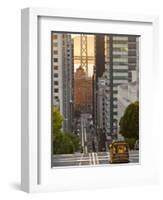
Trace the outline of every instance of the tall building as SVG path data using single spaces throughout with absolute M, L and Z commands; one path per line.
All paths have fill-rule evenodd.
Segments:
M 92 85 L 93 87 L 93 100 L 92 98 L 93 106 L 93 112 L 92 112 L 94 127 L 95 127 L 96 135 L 98 135 L 99 148 L 102 148 L 98 150 L 100 150 L 103 148 L 103 144 L 100 142 L 103 141 L 102 136 L 101 128 L 99 128 L 99 124 L 102 124 L 98 121 L 101 121 L 101 118 L 99 118 L 99 111 L 101 114 L 101 109 L 100 111 L 101 106 L 99 102 L 100 101 L 100 94 L 102 91 L 102 80 L 101 78 L 104 72 L 105 68 L 105 64 L 104 39 L 104 35 L 95 35 L 94 45 L 95 49 L 95 63 L 93 75 L 92 79 L 93 83 Z
M 138 100 L 138 96 L 137 89 L 138 86 L 136 81 L 132 81 L 134 82 L 130 82 L 126 84 L 120 85 L 118 87 L 118 113 L 117 117 L 118 123 L 119 124 L 121 118 L 124 114 L 125 110 L 129 104 L 130 104 Z
M 118 104 L 117 100 L 118 90 L 118 86 L 121 85 L 126 84 L 132 80 L 132 75 L 134 71 L 138 73 L 138 38 L 135 36 L 118 36 L 110 35 L 106 36 L 105 37 L 105 69 L 104 76 L 106 80 L 105 99 L 105 107 L 106 105 L 105 112 L 105 129 L 106 135 L 111 137 L 112 138 L 116 138 L 117 126 L 118 120 L 117 122 L 118 114 Z
M 77 67 L 76 73 L 74 75 L 74 107 L 75 111 L 89 112 L 90 114 L 92 111 L 92 80 L 89 76 L 88 78 L 87 75 L 83 68 L 80 65 L 78 69 Z
M 100 76 L 101 78 L 105 69 L 105 56 L 104 52 L 105 54 L 104 50 L 105 52 L 104 39 L 104 35 L 96 35 L 95 38 L 95 59 L 96 75 L 96 79 L 97 81 Z
M 105 97 L 106 83 L 106 79 L 103 77 L 99 77 L 98 80 L 98 90 L 96 91 L 97 99 L 97 103 L 96 107 L 97 111 L 97 115 L 96 134 L 98 138 L 98 149 L 99 151 L 103 151 L 106 150 L 106 137 L 104 129 L 105 127 Z
M 62 34 L 52 33 L 52 69 L 53 67 L 52 72 L 53 76 L 52 80 L 53 82 L 52 86 L 53 92 L 52 90 L 53 96 L 53 106 L 54 106 L 58 107 L 61 113 L 63 114 L 63 95 L 62 91 L 63 85 L 62 86 L 63 80 L 63 73 L 62 62 L 63 64 L 62 55 Z
M 73 109 L 73 74 L 74 70 L 73 59 L 73 42 L 71 38 L 71 35 L 67 34 L 56 33 L 52 33 L 52 55 L 53 75 L 53 105 L 58 107 L 64 119 L 63 124 L 63 129 L 66 133 L 67 132 L 71 131 L 72 127 L 71 128 L 72 121 Z

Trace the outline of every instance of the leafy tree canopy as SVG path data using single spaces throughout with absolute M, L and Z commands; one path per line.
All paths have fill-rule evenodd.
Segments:
M 57 107 L 53 107 L 53 133 L 54 135 L 60 132 L 62 127 L 63 119 L 63 117 L 60 112 L 58 108 Z
M 79 138 L 76 134 L 72 133 L 64 133 L 62 129 L 63 121 L 63 117 L 60 112 L 58 108 L 57 107 L 53 107 L 53 153 L 56 154 L 70 154 L 75 152 L 79 150 L 80 146 L 80 142 Z
M 56 154 L 71 154 L 79 150 L 80 145 L 79 141 L 79 137 L 75 134 L 71 133 L 65 133 L 61 132 L 57 134 L 53 143 L 53 153 Z
M 120 133 L 126 138 L 133 138 L 138 139 L 139 137 L 139 102 L 137 101 L 135 102 L 130 104 L 126 109 L 123 116 L 122 117 L 120 121 Z

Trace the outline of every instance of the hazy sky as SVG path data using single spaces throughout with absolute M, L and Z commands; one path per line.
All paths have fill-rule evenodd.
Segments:
M 88 56 L 94 56 L 94 35 L 87 35 L 87 44 L 88 46 L 87 50 Z M 74 40 L 74 56 L 80 56 L 80 35 L 78 34 L 73 34 L 71 35 Z M 93 68 L 94 60 L 87 62 L 89 63 L 88 68 L 88 72 L 89 76 L 92 76 L 93 72 Z M 75 68 L 75 70 L 76 72 L 76 68 L 80 65 L 80 60 L 74 60 Z
M 92 35 L 88 35 L 87 38 L 87 43 L 88 47 L 87 52 L 88 50 L 88 56 L 94 56 L 94 36 Z M 75 34 L 76 35 L 72 34 L 72 38 L 74 39 L 74 55 L 76 56 L 80 56 L 80 36 Z

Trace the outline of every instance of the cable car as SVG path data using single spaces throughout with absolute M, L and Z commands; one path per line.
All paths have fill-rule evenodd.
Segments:
M 124 141 L 114 141 L 109 145 L 110 157 L 110 163 L 128 163 L 129 161 L 129 149 L 128 144 Z

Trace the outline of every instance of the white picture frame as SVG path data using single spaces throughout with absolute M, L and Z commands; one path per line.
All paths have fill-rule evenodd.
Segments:
M 133 15 L 112 13 L 85 11 L 75 10 L 61 10 L 42 8 L 26 8 L 22 10 L 22 20 L 21 25 L 22 29 L 22 46 L 21 55 L 22 75 L 21 89 L 22 95 L 22 122 L 21 131 L 22 135 L 21 144 L 21 184 L 22 190 L 27 192 L 48 191 L 56 191 L 76 189 L 90 189 L 115 187 L 130 185 L 134 185 L 153 184 L 158 183 L 159 178 L 158 167 L 157 144 L 152 142 L 154 137 L 158 137 L 157 122 L 154 116 L 154 105 L 158 97 L 157 85 L 158 59 L 158 16 L 147 16 Z M 140 97 L 141 101 L 140 116 L 140 130 L 147 133 L 141 136 L 140 164 L 136 165 L 121 166 L 121 165 L 109 168 L 105 166 L 95 167 L 73 168 L 51 169 L 50 138 L 48 129 L 50 129 L 50 120 L 48 117 L 50 97 L 48 88 L 50 85 L 50 66 L 46 69 L 42 67 L 46 63 L 52 62 L 49 58 L 50 53 L 47 54 L 45 60 L 40 60 L 39 56 L 46 51 L 49 46 L 44 46 L 45 50 L 41 52 L 40 48 L 45 44 L 41 43 L 39 33 L 40 29 L 43 33 L 45 29 L 50 30 L 60 31 L 108 33 L 135 34 L 142 36 L 141 44 L 143 48 L 140 53 Z M 154 91 L 151 97 L 149 87 Z M 149 117 L 149 107 L 152 113 Z M 45 133 L 46 128 L 48 133 L 46 138 Z M 46 100 L 44 97 L 45 91 L 47 95 Z M 43 78 L 42 74 L 43 72 L 46 78 Z M 148 68 L 143 66 L 148 64 Z M 145 73 L 148 69 L 148 75 Z M 148 156 L 150 150 L 150 159 Z M 110 24 L 110 26 L 105 25 Z

